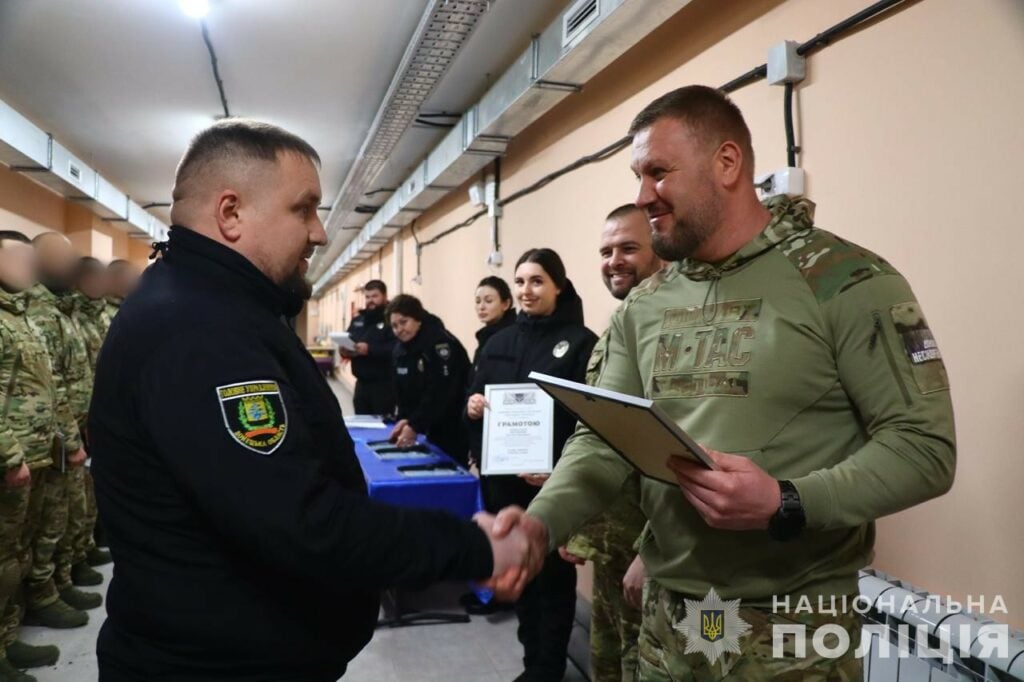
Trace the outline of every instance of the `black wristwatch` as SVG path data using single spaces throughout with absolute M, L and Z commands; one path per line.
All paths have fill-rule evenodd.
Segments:
M 779 485 L 781 496 L 781 503 L 779 508 L 769 521 L 768 531 L 770 536 L 777 541 L 786 541 L 791 540 L 799 536 L 806 526 L 806 516 L 796 487 L 789 480 L 779 480 Z

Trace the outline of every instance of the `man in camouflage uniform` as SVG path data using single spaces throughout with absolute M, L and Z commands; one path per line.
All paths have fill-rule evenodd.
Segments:
M 24 682 L 35 679 L 16 669 L 53 665 L 60 655 L 56 646 L 31 646 L 17 640 L 21 601 L 20 586 L 32 568 L 33 537 L 42 511 L 55 503 L 64 487 L 52 456 L 59 431 L 73 428 L 69 413 L 64 412 L 62 424 L 58 410 L 58 397 L 49 356 L 42 341 L 30 324 L 26 315 L 27 301 L 26 290 L 34 284 L 34 252 L 24 234 L 12 231 L 0 231 L 0 456 L 4 477 L 0 490 L 0 682 Z M 50 543 L 39 543 L 40 549 L 53 552 L 52 535 Z
M 138 282 L 139 274 L 135 266 L 126 260 L 120 259 L 109 262 L 107 268 L 108 280 L 108 290 L 106 296 L 106 313 L 108 320 L 112 321 L 124 300 L 134 289 Z
M 862 623 L 850 606 L 858 591 L 858 570 L 872 561 L 876 520 L 945 493 L 953 483 L 956 458 L 955 431 L 948 381 L 941 356 L 907 281 L 884 259 L 814 225 L 812 202 L 775 196 L 763 205 L 756 195 L 751 135 L 738 108 L 718 89 L 690 85 L 656 99 L 632 121 L 633 168 L 640 186 L 636 203 L 649 215 L 655 252 L 671 264 L 633 290 L 612 318 L 599 388 L 648 398 L 701 445 L 713 469 L 682 453 L 664 452 L 662 480 L 643 479 L 641 504 L 648 520 L 638 546 L 648 575 L 639 648 L 638 679 L 644 682 L 691 680 L 861 680 L 861 660 L 855 656 Z M 526 513 L 511 507 L 494 521 L 497 536 L 514 526 L 528 534 L 536 552 L 558 544 L 616 500 L 633 467 L 584 426 L 566 444 L 557 467 Z M 838 626 L 850 644 L 833 659 L 812 642 L 823 625 Z M 775 656 L 772 638 L 802 625 L 803 642 L 797 636 Z M 806 656 L 793 655 L 806 642 Z
M 83 257 L 79 260 L 76 282 L 77 291 L 71 295 L 73 302 L 73 318 L 85 344 L 91 370 L 95 372 L 96 365 L 101 347 L 111 321 L 107 313 L 105 295 L 108 289 L 106 269 L 99 260 L 91 257 Z M 74 508 L 84 508 L 83 522 L 72 542 L 73 554 L 71 576 L 74 585 L 99 585 L 102 581 L 102 575 L 89 567 L 111 563 L 110 553 L 96 547 L 95 534 L 97 518 L 93 481 L 88 466 L 84 472 L 84 499 L 74 501 Z
M 561 552 L 564 559 L 580 564 L 590 559 L 594 565 L 591 627 L 590 631 L 591 677 L 595 682 L 632 681 L 637 665 L 637 644 L 641 620 L 640 603 L 643 580 L 643 564 L 633 548 L 646 522 L 640 506 L 640 483 L 638 474 L 626 480 L 620 499 L 606 512 L 591 522 L 575 535 Z M 607 216 L 600 244 L 602 279 L 612 295 L 622 301 L 635 286 L 656 272 L 663 265 L 651 248 L 651 233 L 644 212 L 629 203 L 616 209 Z M 587 368 L 587 383 L 593 385 L 599 377 L 607 345 L 607 332 L 596 345 Z M 636 576 L 631 585 L 626 584 L 626 575 Z
M 70 417 L 70 424 L 65 435 L 65 449 L 68 453 L 60 482 L 59 509 L 49 508 L 43 513 L 40 533 L 35 544 L 46 543 L 46 552 L 38 552 L 27 585 L 28 602 L 24 623 L 57 628 L 80 627 L 89 621 L 85 609 L 98 607 L 102 602 L 100 595 L 83 592 L 75 588 L 70 582 L 70 566 L 73 554 L 71 541 L 83 522 L 84 510 L 84 465 L 86 457 L 82 435 L 92 378 L 84 343 L 76 326 L 68 313 L 72 304 L 68 296 L 78 258 L 65 235 L 52 232 L 37 236 L 33 241 L 36 252 L 40 283 L 29 291 L 28 317 L 35 328 L 42 334 L 52 361 L 61 409 Z M 80 510 L 74 500 L 82 500 Z

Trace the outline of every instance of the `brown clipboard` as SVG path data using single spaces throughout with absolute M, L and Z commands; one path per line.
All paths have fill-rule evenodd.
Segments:
M 651 400 L 607 390 L 531 371 L 529 378 L 645 476 L 674 485 L 678 483 L 676 476 L 665 464 L 670 454 L 686 457 L 710 469 L 717 468 L 704 450 Z

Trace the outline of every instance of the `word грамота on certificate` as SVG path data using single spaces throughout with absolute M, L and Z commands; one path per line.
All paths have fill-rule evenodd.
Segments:
M 553 466 L 553 399 L 535 384 L 494 384 L 485 386 L 485 396 L 490 407 L 485 411 L 482 451 L 481 473 L 485 475 L 507 475 L 551 473 Z

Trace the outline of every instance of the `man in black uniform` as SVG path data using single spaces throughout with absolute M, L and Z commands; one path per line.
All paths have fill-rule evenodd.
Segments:
M 354 409 L 357 414 L 392 415 L 395 409 L 395 391 L 392 379 L 392 354 L 396 339 L 385 317 L 384 311 L 388 303 L 386 284 L 380 280 L 370 280 L 363 288 L 366 307 L 354 317 L 347 331 L 355 344 L 355 352 L 342 352 L 345 356 L 351 358 L 352 372 L 356 379 L 354 395 Z
M 218 680 L 327 682 L 336 680 L 372 635 L 378 611 L 378 591 L 389 585 L 421 586 L 440 579 L 476 579 L 521 573 L 520 567 L 532 562 L 523 535 L 510 544 L 492 540 L 478 526 L 441 512 L 405 510 L 371 502 L 336 400 L 300 341 L 282 320 L 297 313 L 311 290 L 304 278 L 307 257 L 327 238 L 316 211 L 321 198 L 315 151 L 304 141 L 278 127 L 228 118 L 195 137 L 177 170 L 170 241 L 159 246 L 164 258 L 150 267 L 115 319 L 100 356 L 89 424 L 97 499 L 117 568 L 109 589 L 108 616 L 96 644 L 101 681 L 148 680 L 195 682 Z

